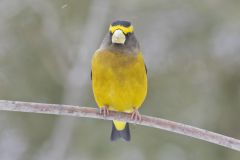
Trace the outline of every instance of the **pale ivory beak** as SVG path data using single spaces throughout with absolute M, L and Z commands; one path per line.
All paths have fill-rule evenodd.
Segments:
M 124 43 L 126 39 L 125 35 L 124 34 L 121 30 L 117 30 L 113 33 L 112 38 L 112 43 L 120 44 L 124 44 Z

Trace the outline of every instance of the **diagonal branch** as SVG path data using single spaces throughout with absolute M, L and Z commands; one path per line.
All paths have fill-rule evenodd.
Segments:
M 126 121 L 130 123 L 134 123 L 150 127 L 157 128 L 168 131 L 173 132 L 191 137 L 202 140 L 219 145 L 235 150 L 240 151 L 240 140 L 229 137 L 216 133 L 202 129 L 194 127 L 188 125 L 167 120 L 159 118 L 147 116 L 142 116 L 141 122 L 136 122 L 131 119 L 129 114 L 116 112 L 110 112 L 109 116 L 105 117 L 99 114 L 98 110 L 96 108 L 84 107 L 74 106 L 70 105 L 52 104 L 34 103 L 30 102 L 10 101 L 4 100 L 0 100 L 0 110 L 9 111 L 25 112 L 36 113 L 50 114 L 70 116 L 81 117 L 85 117 L 99 119 L 110 120 L 114 120 L 114 119 Z

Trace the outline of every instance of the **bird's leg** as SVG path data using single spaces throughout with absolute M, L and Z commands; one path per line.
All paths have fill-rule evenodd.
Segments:
M 100 114 L 101 114 L 105 117 L 109 115 L 109 111 L 108 106 L 104 106 L 100 108 Z
M 135 121 L 141 121 L 141 115 L 138 110 L 139 109 L 134 108 L 134 111 L 132 112 L 131 119 Z

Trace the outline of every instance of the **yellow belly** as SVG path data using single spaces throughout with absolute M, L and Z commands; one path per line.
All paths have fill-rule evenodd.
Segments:
M 100 108 L 104 106 L 108 106 L 110 110 L 122 112 L 127 112 L 131 113 L 135 109 L 139 108 L 143 102 L 146 96 L 147 90 L 147 77 L 144 62 L 141 53 L 135 55 L 131 54 L 115 53 L 105 50 L 98 50 L 94 55 L 92 61 L 92 84 L 94 96 L 97 103 Z

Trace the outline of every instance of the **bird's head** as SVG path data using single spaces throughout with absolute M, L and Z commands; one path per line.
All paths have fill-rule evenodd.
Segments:
M 133 27 L 129 21 L 118 21 L 120 20 L 116 21 L 110 24 L 109 31 L 109 32 L 111 36 L 111 42 L 114 44 L 124 44 L 126 40 L 129 36 L 129 35 L 133 34 Z

